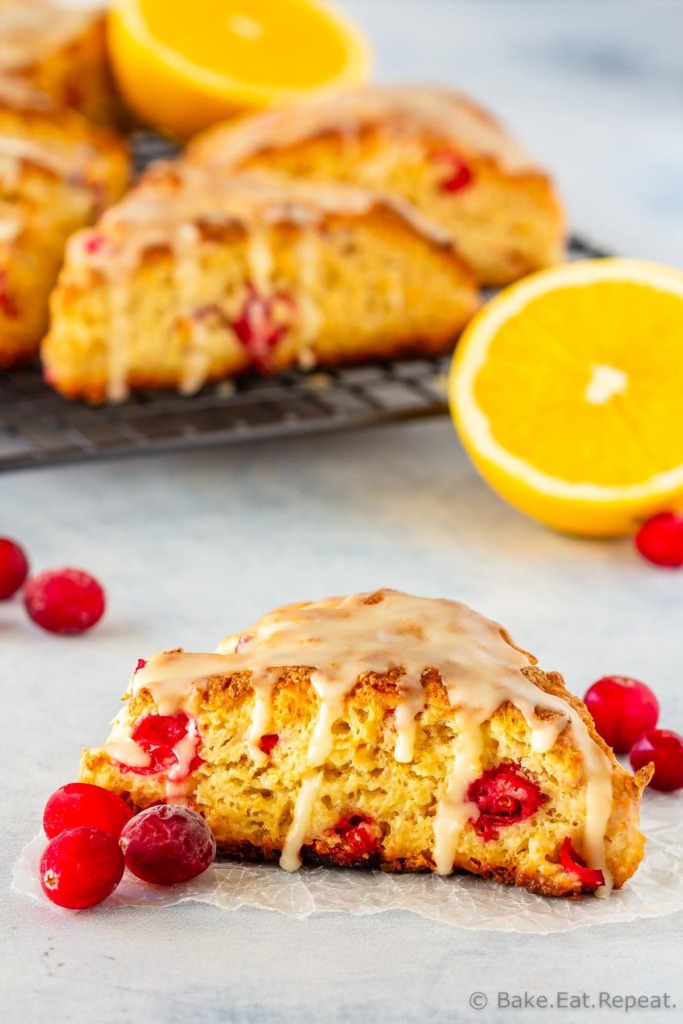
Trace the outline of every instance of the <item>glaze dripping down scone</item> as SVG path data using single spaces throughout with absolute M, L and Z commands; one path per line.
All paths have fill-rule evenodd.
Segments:
M 47 381 L 68 397 L 84 397 L 93 402 L 123 400 L 133 388 L 175 387 L 191 395 L 206 382 L 253 370 L 267 373 L 298 365 L 306 369 L 405 356 L 437 354 L 448 350 L 480 302 L 470 275 L 443 234 L 403 201 L 347 186 L 297 182 L 264 173 L 227 177 L 179 162 L 156 166 L 118 205 L 110 209 L 93 230 L 73 236 L 52 302 L 52 323 L 42 349 Z
M 84 751 L 80 779 L 118 792 L 138 810 L 163 800 L 186 802 L 207 818 L 222 852 L 246 859 L 277 859 L 289 871 L 304 863 L 381 868 L 388 871 L 461 870 L 546 895 L 606 894 L 632 876 L 642 857 L 644 840 L 638 828 L 639 797 L 650 776 L 649 768 L 631 777 L 597 735 L 585 705 L 568 693 L 559 674 L 541 672 L 530 655 L 515 646 L 500 626 L 457 602 L 416 598 L 388 590 L 291 606 L 264 616 L 253 628 L 225 639 L 213 656 L 174 651 L 140 662 L 106 746 Z
M 445 88 L 398 86 L 372 86 L 312 98 L 294 105 L 210 129 L 190 145 L 190 158 L 226 174 L 238 169 L 268 168 L 300 179 L 343 180 L 388 191 L 409 201 L 450 234 L 458 251 L 472 267 L 482 285 L 504 285 L 532 271 L 557 263 L 561 259 L 565 241 L 565 217 L 551 180 L 489 113 L 468 99 Z
M 0 370 L 34 358 L 48 325 L 48 299 L 63 259 L 66 242 L 71 233 L 95 221 L 105 208 L 121 196 L 129 181 L 128 149 L 116 133 L 93 124 L 73 110 L 57 105 L 53 99 L 22 80 L 0 75 Z

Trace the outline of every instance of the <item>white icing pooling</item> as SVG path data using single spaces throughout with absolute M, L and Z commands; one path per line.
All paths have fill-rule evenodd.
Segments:
M 422 236 L 441 246 L 451 247 L 449 237 L 402 200 L 352 186 L 305 182 L 299 183 L 262 172 L 225 176 L 199 166 L 178 162 L 157 167 L 119 203 L 107 210 L 93 231 L 79 234 L 67 248 L 68 266 L 77 272 L 90 268 L 106 280 L 110 292 L 121 292 L 120 298 L 110 296 L 110 318 L 106 336 L 107 396 L 111 402 L 127 398 L 133 313 L 128 300 L 131 282 L 146 252 L 158 247 L 170 249 L 175 260 L 179 313 L 187 322 L 191 337 L 185 351 L 181 390 L 188 394 L 199 389 L 206 380 L 210 363 L 206 321 L 192 316 L 191 305 L 197 305 L 202 276 L 200 262 L 204 247 L 201 226 L 237 224 L 247 233 L 246 265 L 253 285 L 266 299 L 272 293 L 274 264 L 271 235 L 274 224 L 292 224 L 302 232 L 301 243 L 293 248 L 297 267 L 295 303 L 304 361 L 308 360 L 322 318 L 310 292 L 317 279 L 320 246 L 311 239 L 329 215 L 363 217 L 379 204 L 390 208 Z
M 405 86 L 372 86 L 366 88 L 319 95 L 305 101 L 248 118 L 234 124 L 208 130 L 190 149 L 190 157 L 195 160 L 212 162 L 218 167 L 240 167 L 260 152 L 294 145 L 331 131 L 341 133 L 351 161 L 361 130 L 370 125 L 379 127 L 388 140 L 395 134 L 409 140 L 426 131 L 431 131 L 455 147 L 494 159 L 512 173 L 534 170 L 533 162 L 523 148 L 485 111 L 464 97 L 447 89 Z M 384 157 L 381 153 L 373 158 L 377 162 L 375 173 L 381 175 Z
M 583 854 L 589 866 L 603 870 L 606 883 L 599 895 L 606 895 L 612 885 L 605 863 L 604 839 L 612 803 L 612 766 L 591 737 L 581 717 L 565 700 L 541 690 L 520 671 L 534 662 L 532 657 L 512 644 L 503 628 L 464 605 L 451 601 L 422 599 L 392 591 L 382 591 L 378 601 L 363 594 L 283 608 L 267 615 L 249 632 L 250 642 L 242 645 L 234 635 L 222 643 L 214 655 L 171 653 L 154 657 L 132 677 L 132 693 L 147 688 L 163 715 L 183 710 L 191 715 L 208 678 L 250 671 L 257 699 L 247 746 L 259 765 L 265 762 L 262 752 L 255 756 L 256 745 L 270 724 L 273 675 L 277 669 L 296 666 L 311 669 L 310 681 L 321 701 L 309 742 L 307 774 L 298 799 L 282 862 L 287 869 L 298 865 L 300 846 L 308 838 L 316 788 L 333 742 L 333 726 L 342 717 L 345 700 L 363 673 L 399 671 L 399 701 L 395 716 L 397 760 L 411 760 L 416 716 L 424 704 L 422 675 L 427 668 L 438 672 L 445 687 L 460 730 L 454 742 L 453 759 L 445 795 L 437 807 L 434 823 L 434 856 L 437 872 L 450 873 L 461 830 L 475 813 L 465 797 L 470 784 L 481 772 L 482 725 L 506 701 L 520 709 L 530 729 L 533 749 L 545 752 L 552 747 L 567 724 L 571 723 L 575 743 L 585 759 L 586 809 Z

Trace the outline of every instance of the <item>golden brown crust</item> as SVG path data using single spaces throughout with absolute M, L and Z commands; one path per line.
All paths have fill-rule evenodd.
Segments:
M 35 0 L 6 0 L 0 7 L 0 37 L 6 45 L 0 57 L 0 75 L 20 79 L 51 98 L 60 106 L 71 107 L 90 120 L 101 124 L 119 126 L 125 122 L 122 104 L 116 90 L 109 62 L 106 43 L 106 18 L 102 13 L 71 10 L 60 11 Z M 18 36 L 12 25 L 14 9 L 22 13 L 23 24 Z

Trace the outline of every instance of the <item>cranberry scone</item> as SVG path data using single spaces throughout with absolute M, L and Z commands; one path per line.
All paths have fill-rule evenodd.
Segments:
M 0 0 L 0 75 L 19 78 L 52 97 L 58 104 L 72 107 L 90 119 L 105 124 L 114 124 L 120 121 L 122 108 L 114 87 L 107 57 L 104 16 L 103 11 L 66 9 L 48 0 Z
M 443 88 L 374 86 L 323 96 L 206 131 L 190 148 L 190 158 L 223 169 L 266 167 L 301 178 L 340 179 L 386 190 L 408 199 L 450 234 L 459 252 L 472 267 L 482 285 L 504 285 L 528 273 L 560 261 L 564 246 L 566 219 L 551 180 L 487 111 L 455 92 Z
M 264 616 L 253 628 L 225 639 L 213 656 L 173 651 L 139 662 L 106 745 L 83 752 L 80 779 L 119 793 L 137 810 L 163 801 L 188 803 L 207 819 L 222 853 L 246 859 L 276 859 L 290 872 L 305 863 L 404 871 L 467 872 L 549 896 L 605 895 L 624 884 L 642 860 L 644 839 L 638 828 L 640 794 L 652 774 L 650 765 L 633 776 L 623 769 L 596 732 L 585 705 L 566 690 L 560 675 L 539 670 L 533 657 L 515 645 L 502 627 L 462 604 L 386 591 L 289 606 Z
M 115 133 L 90 123 L 74 111 L 56 105 L 52 99 L 21 80 L 0 77 L 0 368 L 10 367 L 33 357 L 47 328 L 49 295 L 62 263 L 66 241 L 72 232 L 95 221 L 107 205 L 122 196 L 130 178 L 127 148 Z
M 131 388 L 176 387 L 188 395 L 207 382 L 252 370 L 270 372 L 297 365 L 304 368 L 448 351 L 479 302 L 471 277 L 445 236 L 403 202 L 347 186 L 297 182 L 263 173 L 228 177 L 179 162 L 157 166 L 119 204 L 108 211 L 94 229 L 73 236 L 53 300 L 51 328 L 42 350 L 46 380 L 68 397 L 84 397 L 92 402 L 124 400 Z

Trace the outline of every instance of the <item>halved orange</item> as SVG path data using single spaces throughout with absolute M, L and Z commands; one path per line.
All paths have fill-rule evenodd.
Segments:
M 570 263 L 532 275 L 496 296 L 470 323 L 456 350 L 449 383 L 451 410 L 462 441 L 481 474 L 500 495 L 522 511 L 558 529 L 582 535 L 620 535 L 634 530 L 645 517 L 683 502 L 683 272 L 652 263 L 628 259 L 608 259 Z
M 369 47 L 361 32 L 335 9 L 320 0 L 115 0 L 109 16 L 109 44 L 114 71 L 120 88 L 130 107 L 142 121 L 178 138 L 186 138 L 216 122 L 240 113 L 291 101 L 311 90 L 363 83 L 370 76 L 371 60 Z

